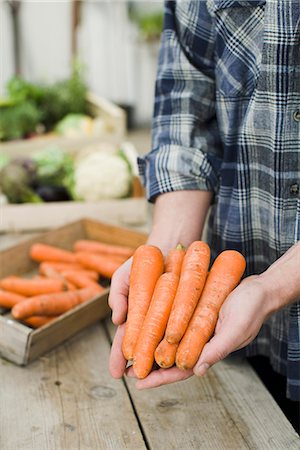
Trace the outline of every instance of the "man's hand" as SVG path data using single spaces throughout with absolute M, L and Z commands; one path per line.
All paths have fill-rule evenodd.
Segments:
M 245 279 L 228 297 L 221 308 L 214 336 L 205 346 L 197 363 L 193 370 L 182 371 L 175 367 L 168 369 L 161 369 L 152 371 L 145 379 L 137 381 L 136 386 L 139 389 L 152 388 L 186 379 L 194 374 L 201 376 L 214 364 L 223 359 L 229 354 L 249 344 L 257 335 L 264 321 L 270 312 L 265 290 L 258 277 L 253 276 Z M 127 376 L 134 377 L 132 368 L 127 371 Z
M 118 326 L 114 339 L 111 350 L 109 365 L 110 374 L 115 378 L 120 378 L 124 375 L 127 362 L 124 357 L 121 349 L 125 328 L 125 323 L 127 312 L 127 301 L 129 289 L 129 280 L 130 270 L 132 262 L 132 258 L 131 258 L 123 264 L 113 275 L 111 285 L 109 297 L 108 301 L 109 305 L 112 310 L 112 320 L 114 324 Z

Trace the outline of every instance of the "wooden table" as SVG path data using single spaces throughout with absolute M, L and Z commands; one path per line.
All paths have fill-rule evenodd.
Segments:
M 114 330 L 109 318 L 85 330 L 61 346 L 26 367 L 19 367 L 0 358 L 0 450 L 117 450 L 125 449 L 136 450 L 149 449 L 154 450 L 185 449 L 240 450 L 244 449 L 279 450 L 300 449 L 299 437 L 247 362 L 230 357 L 214 366 L 202 380 L 194 377 L 182 382 L 148 391 L 137 391 L 133 379 L 113 380 L 107 369 L 111 341 Z M 10 245 L 15 239 L 1 236 L 0 247 Z

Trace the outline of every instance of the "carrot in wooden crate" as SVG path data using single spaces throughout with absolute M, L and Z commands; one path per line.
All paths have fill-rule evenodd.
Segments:
M 66 271 L 62 273 L 62 275 L 67 281 L 73 285 L 78 288 L 93 287 L 100 292 L 104 290 L 104 287 L 103 287 L 98 283 L 90 278 L 90 277 L 85 275 L 84 270 L 82 274 L 80 271 Z
M 167 323 L 175 296 L 179 280 L 179 276 L 175 273 L 171 272 L 166 272 L 160 276 L 156 284 L 151 302 L 148 310 L 134 350 L 133 368 L 136 376 L 141 379 L 146 377 L 151 371 L 154 361 L 154 354 L 157 347 L 164 335 Z
M 19 277 L 8 277 L 1 280 L 0 285 L 1 288 L 7 291 L 12 292 L 29 297 L 29 296 L 33 296 L 45 294 L 54 293 L 60 292 L 66 289 L 66 286 L 64 280 L 56 279 L 27 279 Z
M 168 368 L 172 367 L 175 363 L 176 353 L 178 346 L 178 344 L 171 344 L 164 338 L 159 344 L 156 349 L 155 352 L 155 360 L 158 365 L 162 368 Z
M 103 255 L 84 252 L 76 252 L 76 258 L 77 262 L 81 264 L 85 268 L 93 270 L 97 272 L 101 275 L 107 278 L 111 278 L 113 274 L 122 264 L 122 262 L 116 260 L 106 255 Z
M 82 265 L 78 263 L 63 263 L 52 261 L 43 261 L 39 266 L 39 271 L 41 275 L 43 275 L 47 276 L 47 272 L 51 269 L 51 270 L 55 270 L 56 272 L 60 272 L 66 270 L 82 270 L 84 269 Z
M 21 301 L 25 300 L 27 297 L 11 292 L 5 291 L 1 289 L 0 292 L 0 306 L 7 309 L 11 309 L 13 306 Z
M 44 325 L 50 323 L 54 321 L 58 316 L 33 316 L 22 319 L 22 322 L 31 327 L 37 329 L 35 328 L 39 328 Z
M 194 241 L 187 249 L 182 265 L 179 284 L 167 326 L 166 333 L 166 338 L 169 343 L 178 343 L 184 334 L 199 299 L 204 286 L 208 271 L 210 259 L 210 250 L 208 245 L 202 241 Z
M 233 250 L 226 250 L 218 255 L 210 271 L 201 297 L 186 331 L 179 345 L 176 356 L 176 365 L 181 369 L 192 369 L 195 365 L 201 353 L 204 346 L 213 334 L 218 318 L 219 311 L 226 298 L 234 288 L 238 285 L 246 267 L 246 261 L 242 254 Z
M 122 347 L 124 357 L 128 360 L 132 360 L 134 356 L 134 349 L 144 321 L 155 287 L 157 281 L 164 271 L 164 259 L 161 250 L 157 247 L 150 245 L 140 245 L 134 253 L 130 276 L 130 282 L 128 300 L 128 311 L 124 337 Z
M 63 292 L 54 294 L 42 295 L 29 298 L 15 305 L 12 309 L 12 314 L 15 319 L 23 319 L 32 316 L 37 315 L 56 316 L 65 312 L 84 302 L 89 300 L 100 293 L 93 288 L 89 287 L 80 290 Z
M 30 254 L 31 258 L 36 261 L 39 262 L 49 261 L 65 263 L 75 263 L 76 261 L 75 254 L 71 252 L 57 247 L 39 243 L 31 245 Z
M 134 252 L 134 248 L 130 247 L 104 243 L 99 241 L 91 240 L 77 240 L 74 245 L 74 251 L 78 252 L 89 252 L 96 253 L 105 254 L 113 256 L 114 255 L 118 255 L 123 257 L 128 258 L 132 256 Z

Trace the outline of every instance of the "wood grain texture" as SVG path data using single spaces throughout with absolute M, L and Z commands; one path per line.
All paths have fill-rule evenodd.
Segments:
M 6 361 L 0 360 L 1 383 L 0 388 L 0 450 L 107 450 L 135 449 L 142 450 L 146 448 L 123 381 L 111 379 L 107 368 L 110 346 L 102 326 L 98 324 L 81 333 L 64 345 L 25 368 L 17 367 Z
M 179 449 L 240 450 L 244 449 L 259 450 L 268 450 L 299 449 L 299 437 L 278 406 L 247 362 L 240 359 L 228 358 L 209 370 L 208 374 L 201 379 L 194 377 L 184 381 L 154 389 L 142 391 L 137 390 L 133 379 L 125 379 L 137 413 L 143 426 L 144 433 L 151 449 L 175 450 Z M 112 336 L 114 329 L 109 321 L 107 323 Z

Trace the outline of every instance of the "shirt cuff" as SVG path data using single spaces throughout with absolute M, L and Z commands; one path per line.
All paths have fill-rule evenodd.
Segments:
M 147 199 L 152 203 L 158 195 L 169 192 L 181 190 L 203 190 L 216 192 L 218 188 L 218 175 L 221 164 L 221 159 L 212 154 L 206 153 L 199 149 L 183 147 L 176 145 L 166 145 L 153 150 L 145 156 L 138 158 L 139 173 L 146 190 Z

